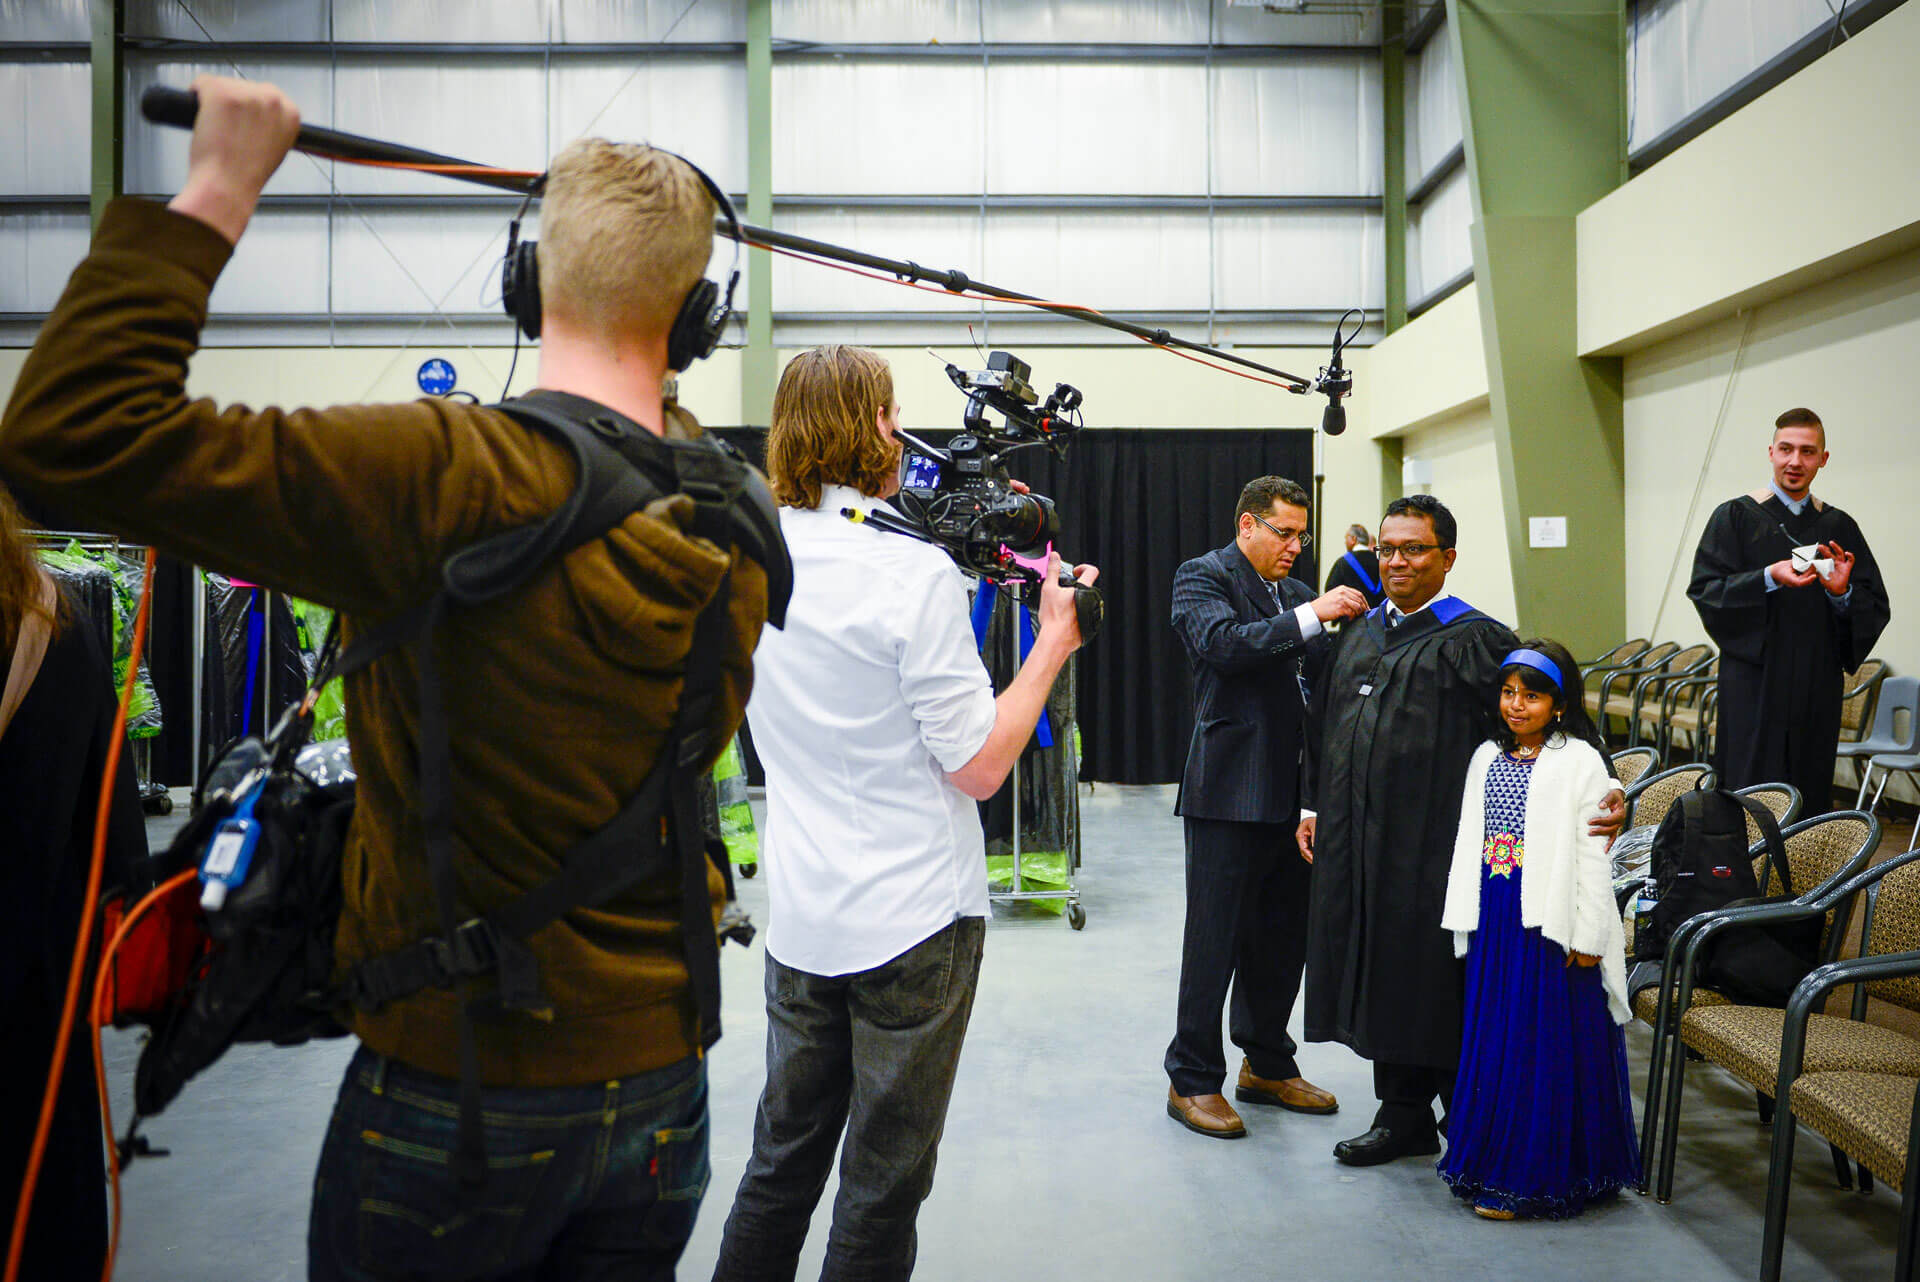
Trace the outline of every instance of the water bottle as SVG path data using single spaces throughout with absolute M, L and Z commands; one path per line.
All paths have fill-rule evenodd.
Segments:
M 1652 915 L 1658 902 L 1659 890 L 1656 878 L 1650 875 L 1645 877 L 1633 905 L 1635 956 L 1640 959 L 1649 959 L 1657 954 L 1651 951 L 1653 930 Z

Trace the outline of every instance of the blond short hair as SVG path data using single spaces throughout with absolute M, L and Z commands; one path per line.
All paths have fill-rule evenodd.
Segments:
M 766 454 L 772 488 L 780 505 L 817 509 L 824 484 L 848 485 L 870 496 L 878 496 L 899 469 L 900 447 L 879 435 L 878 416 L 893 405 L 894 389 L 888 361 L 869 349 L 836 345 L 811 349 L 793 358 L 783 372 L 774 399 Z
M 543 311 L 600 337 L 665 335 L 712 254 L 716 203 L 689 164 L 674 155 L 643 144 L 624 144 L 589 138 L 570 143 L 552 162 L 543 194 L 537 255 Z

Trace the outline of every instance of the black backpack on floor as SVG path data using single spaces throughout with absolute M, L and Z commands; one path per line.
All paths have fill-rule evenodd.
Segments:
M 1775 816 L 1763 804 L 1727 789 L 1701 789 L 1681 795 L 1657 828 L 1650 854 L 1650 870 L 1658 891 L 1656 903 L 1636 920 L 1634 960 L 1659 962 L 1675 929 L 1696 914 L 1752 903 L 1781 902 L 1794 896 L 1791 871 Z M 1806 921 L 1727 929 L 1716 935 L 1702 955 L 1699 983 L 1722 992 L 1740 1004 L 1784 1007 L 1797 983 L 1817 964 L 1822 920 L 1816 917 Z M 1757 877 L 1746 822 L 1752 816 L 1762 835 L 1766 861 Z M 1778 876 L 1782 894 L 1763 897 L 1763 884 Z

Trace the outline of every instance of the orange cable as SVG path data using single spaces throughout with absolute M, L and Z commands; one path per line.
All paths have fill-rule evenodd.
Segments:
M 83 984 L 104 863 L 109 817 L 127 719 L 148 623 L 156 554 L 150 546 L 146 554 L 144 579 L 125 678 L 104 766 L 87 885 L 63 1008 L 35 1134 L 18 1199 L 4 1275 L 5 1282 L 17 1282 L 31 1209 L 66 1063 L 67 1046 L 73 1030 L 80 990 Z
M 123 1220 L 119 1154 L 104 1063 L 102 1032 L 110 1017 L 105 1010 L 105 988 L 97 979 L 91 1016 L 95 1076 L 106 1143 L 111 1192 L 110 1240 L 101 1282 L 108 1282 L 115 1266 L 120 1232 Z M 195 878 L 199 870 L 190 867 L 159 885 L 129 911 L 102 952 L 97 974 L 103 977 L 109 973 L 119 948 L 137 922 L 176 887 Z
M 910 288 L 941 295 L 978 301 L 1012 303 L 1042 310 L 1064 309 L 1105 317 L 1100 310 L 1089 305 L 1042 299 L 1019 299 L 967 289 L 955 290 L 832 262 L 798 251 L 789 250 L 749 240 L 743 242 L 754 248 L 888 284 Z M 1310 390 L 1303 386 L 1236 369 L 1140 335 L 1132 335 L 1150 346 L 1215 370 L 1298 394 Z
M 523 171 L 503 169 L 491 166 L 459 163 L 438 163 L 361 159 L 313 149 L 307 153 L 317 158 L 369 167 L 405 170 L 456 177 L 493 176 L 531 180 L 541 177 L 541 171 Z

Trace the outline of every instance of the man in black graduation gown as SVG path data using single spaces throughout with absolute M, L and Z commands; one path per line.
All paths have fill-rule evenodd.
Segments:
M 1811 495 L 1813 479 L 1828 460 L 1823 424 L 1811 410 L 1798 407 L 1778 417 L 1769 451 L 1772 476 L 1769 486 L 1721 504 L 1710 517 L 1698 546 L 1688 592 L 1710 637 L 1721 650 L 1715 764 L 1722 786 L 1737 788 L 1763 782 L 1787 781 L 1800 790 L 1805 816 L 1829 811 L 1845 674 L 1865 661 L 1890 619 L 1890 606 L 1883 579 L 1862 532 L 1849 515 Z M 1814 555 L 1795 558 L 1794 550 L 1812 548 Z
M 1353 587 L 1365 597 L 1369 608 L 1381 604 L 1386 597 L 1379 578 L 1380 570 L 1377 556 L 1372 547 L 1372 535 L 1363 525 L 1353 524 L 1345 533 L 1345 553 L 1331 562 L 1325 580 L 1327 591 L 1339 586 Z
M 1337 588 L 1316 599 L 1309 584 L 1290 577 L 1295 559 L 1308 543 L 1308 494 L 1293 480 L 1266 475 L 1246 484 L 1236 505 L 1236 540 L 1180 566 L 1173 585 L 1172 620 L 1186 653 L 1194 684 L 1195 720 L 1176 810 L 1184 818 L 1186 907 L 1174 1037 L 1166 1052 L 1169 1115 L 1196 1133 L 1222 1139 L 1245 1135 L 1244 1122 L 1222 1093 L 1226 1069 L 1221 1040 L 1221 1012 L 1231 986 L 1230 1036 L 1245 1054 L 1236 1082 L 1236 1099 L 1306 1113 L 1332 1113 L 1336 1097 L 1302 1078 L 1287 1028 L 1301 983 L 1310 875 L 1293 853 L 1306 696 L 1301 663 L 1329 623 L 1362 614 L 1366 603 L 1353 589 Z
M 1504 657 L 1520 644 L 1513 632 L 1444 589 L 1456 556 L 1457 524 L 1447 507 L 1429 495 L 1413 495 L 1389 504 L 1376 543 L 1387 601 L 1339 633 L 1317 677 L 1307 747 L 1307 805 L 1318 812 L 1298 825 L 1299 852 L 1315 867 L 1308 935 L 1305 1032 L 1309 1041 L 1340 1041 L 1373 1062 L 1378 1109 L 1370 1130 L 1335 1146 L 1335 1157 L 1351 1166 L 1440 1151 L 1432 1101 L 1449 1104 L 1460 1050 L 1463 1009 L 1462 975 L 1450 934 L 1439 927 L 1468 763 L 1491 729 L 1497 675 Z M 1616 792 L 1594 830 L 1612 836 L 1623 818 L 1623 798 Z

